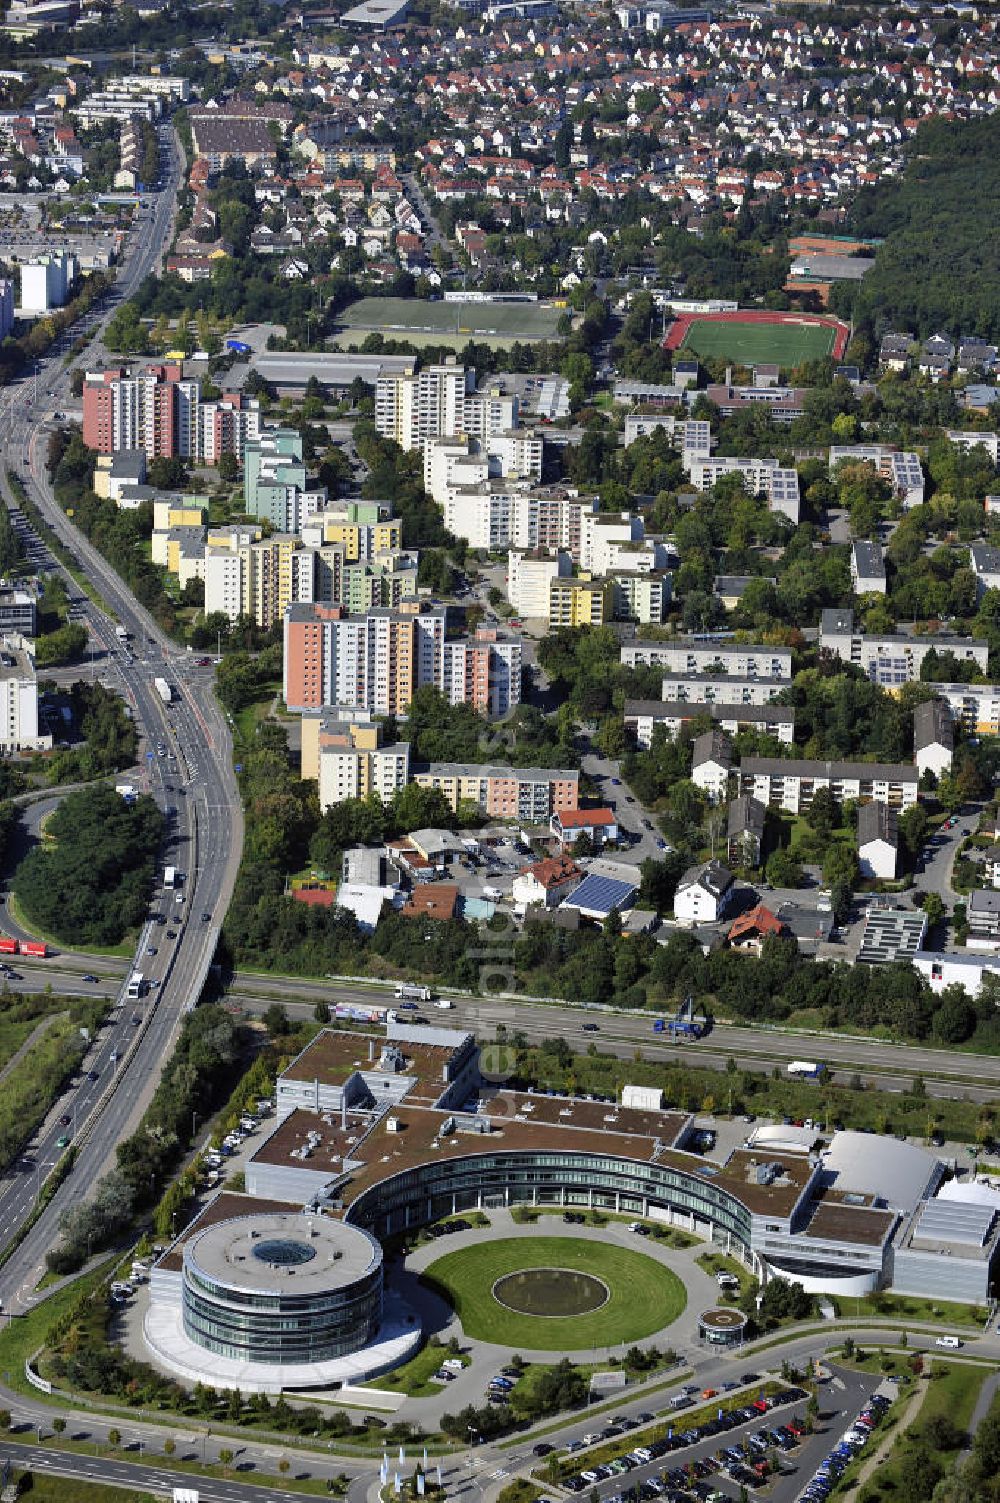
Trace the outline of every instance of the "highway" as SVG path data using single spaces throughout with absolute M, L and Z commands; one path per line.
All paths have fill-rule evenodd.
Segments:
M 235 879 L 242 842 L 242 819 L 226 724 L 212 693 L 212 678 L 164 634 L 97 551 L 70 525 L 53 497 L 44 466 L 48 423 L 69 400 L 70 374 L 61 359 L 61 348 L 86 330 L 93 338 L 78 363 L 92 361 L 103 322 L 160 261 L 168 244 L 183 161 L 171 128 L 161 127 L 163 181 L 152 208 L 141 217 L 127 249 L 114 290 L 52 350 L 35 375 L 8 388 L 0 416 L 6 451 L 48 524 L 75 555 L 115 620 L 85 597 L 71 574 L 65 573 L 70 604 L 109 663 L 143 737 L 144 785 L 167 812 L 168 836 L 162 857 L 185 875 L 179 892 L 159 892 L 138 941 L 133 969 L 142 973 L 148 989 L 140 1002 L 124 1000 L 124 981 L 110 1022 L 91 1044 L 78 1085 L 59 1101 L 21 1159 L 0 1182 L 0 1249 L 8 1244 L 31 1211 L 41 1184 L 62 1150 L 59 1140 L 71 1136 L 78 1150 L 75 1166 L 0 1273 L 0 1296 L 13 1314 L 33 1304 L 46 1251 L 58 1241 L 59 1216 L 88 1194 L 114 1159 L 115 1145 L 137 1125 L 172 1049 L 184 1013 L 197 1002 Z M 4 470 L 0 482 L 16 528 L 30 543 L 30 553 L 51 569 L 60 568 L 17 505 Z M 155 676 L 165 677 L 176 690 L 172 706 L 165 706 L 152 685 Z M 127 648 L 116 637 L 116 623 L 130 634 Z M 100 974 L 87 956 L 80 970 Z M 28 973 L 21 961 L 15 967 L 27 981 Z
M 442 988 L 439 995 L 452 1001 L 452 1009 L 440 1012 L 430 1003 L 421 1008 L 427 1022 L 473 1030 L 482 1042 L 494 1038 L 498 1027 L 523 1033 L 530 1041 L 560 1037 L 582 1053 L 593 1042 L 603 1051 L 631 1060 L 639 1046 L 645 1059 L 676 1060 L 723 1071 L 732 1057 L 740 1068 L 768 1074 L 776 1064 L 802 1058 L 822 1060 L 830 1067 L 833 1080 L 842 1083 L 855 1075 L 890 1092 L 908 1089 L 916 1075 L 923 1076 L 929 1096 L 994 1100 L 1000 1087 L 1000 1058 L 848 1036 L 800 1034 L 715 1023 L 705 1040 L 673 1042 L 665 1035 L 652 1032 L 652 1016 L 509 998 L 468 997 Z M 292 1017 L 310 1017 L 318 1001 L 394 1005 L 392 988 L 360 981 L 315 980 L 237 971 L 228 985 L 228 1000 L 250 1011 L 262 1011 L 275 1002 L 283 1003 Z

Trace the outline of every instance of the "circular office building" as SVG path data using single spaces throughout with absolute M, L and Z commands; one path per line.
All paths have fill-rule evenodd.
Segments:
M 383 1258 L 379 1243 L 367 1232 L 318 1215 L 262 1212 L 209 1224 L 184 1241 L 179 1283 L 169 1299 L 158 1298 L 154 1287 L 145 1325 L 146 1340 L 155 1356 L 175 1373 L 215 1386 L 273 1391 L 308 1386 L 330 1386 L 371 1376 L 400 1362 L 419 1341 L 419 1326 L 383 1309 Z

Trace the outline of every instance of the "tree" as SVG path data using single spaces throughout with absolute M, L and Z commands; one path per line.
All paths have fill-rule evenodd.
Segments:
M 291 1023 L 286 1009 L 282 1003 L 273 1003 L 266 1010 L 263 1015 L 264 1024 L 272 1038 L 282 1038 L 291 1032 Z
M 108 1444 L 111 1448 L 117 1448 L 121 1442 L 121 1433 L 116 1427 L 113 1427 L 108 1430 L 107 1440 Z
M 66 1420 L 64 1416 L 60 1415 L 54 1417 L 52 1422 L 53 1430 L 58 1434 L 62 1434 L 66 1429 Z
M 229 451 L 225 451 L 219 457 L 217 468 L 220 480 L 232 482 L 237 479 L 239 472 L 239 465 L 235 454 Z
M 331 1018 L 331 1013 L 329 1005 L 325 1001 L 321 1000 L 316 1003 L 314 1010 L 314 1018 L 316 1022 L 324 1025 L 329 1023 Z
M 820 838 L 824 839 L 828 838 L 833 829 L 840 824 L 840 808 L 831 788 L 821 787 L 815 791 L 806 816 L 807 822 Z

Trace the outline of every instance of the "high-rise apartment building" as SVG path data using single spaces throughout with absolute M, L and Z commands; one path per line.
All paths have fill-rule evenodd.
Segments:
M 505 715 L 520 703 L 523 653 L 521 639 L 501 632 L 495 628 L 480 627 L 473 637 L 445 642 L 443 691 L 452 704 L 470 704 L 482 715 L 495 718 Z
M 391 517 L 389 502 L 352 500 L 329 505 L 309 518 L 300 528 L 304 542 L 316 548 L 330 543 L 343 545 L 347 563 L 373 559 L 377 554 L 399 552 L 402 548 L 402 525 L 400 519 Z
M 246 443 L 243 451 L 245 508 L 248 514 L 268 521 L 277 530 L 296 534 L 310 518 L 327 504 L 327 488 L 309 480 L 303 457 L 303 439 L 295 429 L 269 427 Z
M 152 365 L 131 374 L 124 368 L 86 373 L 83 389 L 83 438 L 88 447 L 101 454 L 140 450 L 149 458 L 176 457 L 216 463 L 224 452 L 241 457 L 246 443 L 259 434 L 260 412 L 257 401 L 231 392 L 212 402 L 202 404 L 198 380 L 184 380 L 180 364 Z
M 335 605 L 292 605 L 284 615 L 284 698 L 289 710 L 305 710 L 337 705 L 358 706 L 382 713 L 405 713 L 416 689 L 427 684 L 442 689 L 446 612 L 421 612 L 414 601 L 413 609 L 375 610 L 356 616 Z
M 375 417 L 378 432 L 408 450 L 422 447 L 433 439 L 466 436 L 478 441 L 483 450 L 490 452 L 505 438 L 509 446 L 518 423 L 519 405 L 517 396 L 475 391 L 475 372 L 449 360 L 442 364 L 428 366 L 415 373 L 381 375 L 376 382 Z M 541 440 L 524 434 L 522 446 L 515 449 L 518 463 L 530 463 L 526 456 L 538 451 L 540 468 Z
M 301 776 L 317 779 L 321 812 L 345 799 L 364 798 L 373 792 L 386 804 L 409 780 L 409 743 L 382 744 L 382 726 L 362 710 L 348 713 L 327 712 L 317 715 L 303 715 L 301 727 Z
M 475 372 L 451 362 L 425 367 L 416 373 L 379 376 L 376 383 L 375 418 L 378 433 L 397 442 L 404 451 L 419 447 L 427 440 L 466 432 L 466 397 L 474 395 Z
M 245 615 L 265 630 L 281 621 L 287 606 L 293 602 L 313 600 L 315 558 L 311 550 L 304 549 L 299 538 L 286 534 L 275 534 L 263 539 L 259 529 L 243 525 L 211 530 L 208 536 L 205 553 L 205 615 L 221 612 L 233 621 Z

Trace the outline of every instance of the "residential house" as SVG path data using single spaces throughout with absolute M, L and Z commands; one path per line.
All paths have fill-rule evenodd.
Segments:
M 877 541 L 855 541 L 852 545 L 850 568 L 853 590 L 858 595 L 877 593 L 885 595 L 887 586 L 885 563 L 881 547 Z
M 879 801 L 872 801 L 861 806 L 858 811 L 857 832 L 859 867 L 863 876 L 876 879 L 895 880 L 897 870 L 899 838 L 897 813 L 886 804 Z
M 514 879 L 512 893 L 514 903 L 531 907 L 540 905 L 546 908 L 555 908 L 583 880 L 584 872 L 571 857 L 563 854 L 555 857 L 547 857 L 522 869 Z
M 727 941 L 730 948 L 760 957 L 766 938 L 777 938 L 787 932 L 786 925 L 763 904 L 759 904 L 735 918 L 727 933 Z
M 720 862 L 714 860 L 691 868 L 683 874 L 675 892 L 674 915 L 678 922 L 698 924 L 718 922 L 731 904 L 735 895 L 734 875 Z
M 694 783 L 706 792 L 713 803 L 721 802 L 725 798 L 732 769 L 732 744 L 727 735 L 720 730 L 713 729 L 695 738 L 692 744 L 693 755 L 691 776 Z
M 730 802 L 728 811 L 727 838 L 728 861 L 732 866 L 755 867 L 761 863 L 765 827 L 766 805 L 749 795 L 741 794 Z
M 938 778 L 951 769 L 954 749 L 954 728 L 951 714 L 947 705 L 940 699 L 933 699 L 917 706 L 914 712 L 914 760 L 919 773 L 930 771 Z

